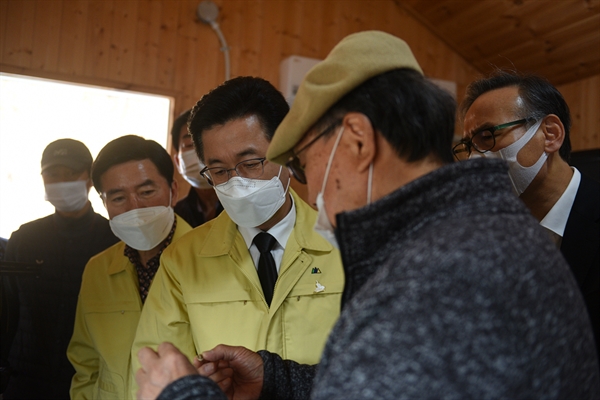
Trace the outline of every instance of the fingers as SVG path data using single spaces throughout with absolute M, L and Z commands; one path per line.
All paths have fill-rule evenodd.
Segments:
M 153 398 L 157 396 L 163 388 L 181 377 L 198 373 L 196 369 L 189 361 L 187 357 L 176 348 L 173 344 L 165 342 L 160 344 L 156 352 L 151 349 L 146 347 L 141 349 L 138 353 L 138 357 L 142 368 L 136 372 L 136 379 L 140 388 L 138 396 L 142 398 Z
M 202 365 L 197 369 L 199 374 L 209 378 L 215 382 L 218 383 L 233 376 L 234 372 L 227 361 L 214 362 L 216 363 L 207 362 Z
M 139 400 L 155 399 L 159 395 L 162 388 L 158 387 L 152 382 L 148 373 L 143 369 L 139 369 L 135 374 L 135 379 L 138 384 L 139 389 L 136 394 L 136 398 Z M 155 357 L 154 353 L 151 349 L 151 353 L 147 353 Z
M 201 355 L 204 360 L 213 361 L 223 360 L 227 361 L 231 361 L 237 359 L 240 355 L 251 351 L 241 346 L 230 346 L 221 344 L 208 351 L 203 352 Z
M 222 369 L 218 369 L 213 373 L 209 375 L 205 375 L 216 383 L 218 383 L 226 379 L 233 377 L 234 373 L 233 369 L 231 368 L 220 368 Z
M 180 352 L 172 343 L 168 342 L 163 342 L 158 346 L 157 351 L 157 352 L 160 357 L 164 357 L 170 355 L 181 354 Z
M 226 394 L 228 398 L 232 398 L 233 396 L 233 379 L 231 378 L 227 378 L 223 380 L 218 382 L 217 383 L 221 390 Z
M 142 369 L 146 370 L 158 360 L 158 355 L 155 351 L 148 347 L 143 347 L 145 348 L 140 349 L 138 353 L 138 359 L 141 363 Z
M 199 366 L 198 365 L 197 370 L 200 375 L 208 377 L 209 376 L 213 374 L 216 370 L 218 366 L 219 365 L 211 362 L 205 362 Z
M 232 356 L 227 353 L 231 350 L 231 346 L 223 345 L 219 345 L 214 348 L 204 352 L 200 354 L 204 360 L 211 361 L 224 360 L 227 354 L 229 360 Z

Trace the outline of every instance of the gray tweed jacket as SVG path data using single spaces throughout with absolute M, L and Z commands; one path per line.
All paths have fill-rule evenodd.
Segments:
M 260 352 L 265 364 L 265 377 L 262 398 L 364 399 L 442 398 L 447 399 L 482 398 L 600 398 L 599 369 L 591 327 L 581 294 L 565 260 L 527 210 L 510 190 L 506 166 L 499 160 L 476 159 L 446 166 L 411 183 L 367 207 L 338 215 L 336 232 L 346 274 L 342 313 L 330 336 L 319 366 L 300 365 L 264 351 Z

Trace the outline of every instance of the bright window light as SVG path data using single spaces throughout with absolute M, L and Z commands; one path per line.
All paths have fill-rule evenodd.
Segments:
M 169 97 L 81 85 L 9 74 L 0 73 L 0 237 L 7 238 L 24 223 L 46 216 L 54 212 L 53 206 L 44 200 L 44 190 L 40 166 L 43 149 L 51 142 L 61 138 L 77 139 L 87 145 L 94 159 L 105 144 L 116 138 L 130 133 L 154 140 L 166 148 L 171 111 L 172 101 Z M 107 217 L 106 211 L 96 191 L 92 187 L 89 198 L 95 211 Z

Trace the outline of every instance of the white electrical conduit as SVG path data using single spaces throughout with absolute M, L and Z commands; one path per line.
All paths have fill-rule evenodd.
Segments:
M 219 25 L 216 21 L 219 11 L 216 4 L 209 0 L 204 0 L 198 5 L 197 14 L 200 20 L 204 23 L 209 24 L 216 33 L 219 39 L 221 46 L 221 50 L 224 54 L 225 64 L 225 81 L 230 80 L 230 65 L 229 48 Z

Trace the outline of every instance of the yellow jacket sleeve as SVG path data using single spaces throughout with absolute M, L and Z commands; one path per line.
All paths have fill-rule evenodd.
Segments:
M 94 387 L 98 378 L 99 364 L 99 357 L 85 323 L 83 305 L 81 301 L 78 301 L 75 320 L 73 335 L 67 350 L 67 356 L 69 360 L 74 367 L 76 372 L 72 379 L 70 394 L 71 399 L 75 400 L 84 399 L 92 399 Z
M 180 284 L 169 267 L 170 260 L 164 254 L 161 258 L 161 265 L 154 279 L 151 290 L 152 295 L 148 296 L 139 321 L 135 339 L 132 348 L 132 370 L 133 376 L 140 367 L 137 354 L 140 349 L 147 346 L 156 351 L 158 343 L 166 342 L 177 343 L 179 349 L 192 360 L 196 353 L 184 300 Z M 133 384 L 133 389 L 137 391 L 137 385 Z

